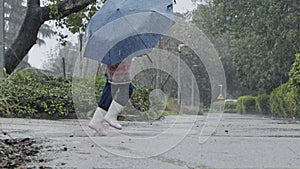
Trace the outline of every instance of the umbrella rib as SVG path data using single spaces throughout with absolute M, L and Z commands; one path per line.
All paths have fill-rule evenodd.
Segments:
M 147 46 L 140 36 L 138 32 L 133 28 L 128 20 L 124 14 L 121 10 L 118 10 L 118 12 L 120 12 L 123 16 L 128 24 L 134 31 L 142 42 L 145 47 L 147 48 Z M 112 3 L 114 3 L 113 0 Z M 115 3 L 115 5 L 116 5 L 116 4 Z
M 130 23 L 126 17 L 125 15 L 124 17 L 125 19 L 129 25 L 134 31 L 142 42 L 145 47 L 147 48 L 147 46 L 140 36 L 138 32 L 132 27 Z

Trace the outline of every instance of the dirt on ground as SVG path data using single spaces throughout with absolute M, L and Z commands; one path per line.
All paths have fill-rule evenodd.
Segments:
M 42 147 L 43 148 L 39 143 L 40 142 L 32 138 L 9 138 L 7 139 L 0 139 L 0 158 L 1 164 L 0 168 L 18 168 L 25 165 L 26 163 L 35 162 L 41 161 L 43 159 L 38 159 L 37 155 Z

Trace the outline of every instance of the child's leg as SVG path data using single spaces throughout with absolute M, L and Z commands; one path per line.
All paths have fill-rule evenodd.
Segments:
M 98 107 L 99 107 L 105 110 L 106 111 L 108 111 L 110 104 L 111 106 L 112 99 L 112 95 L 111 84 L 107 81 L 103 89 L 101 97 L 99 102 L 98 103 Z
M 98 106 L 95 112 L 94 113 L 92 120 L 90 121 L 88 127 L 96 131 L 99 135 L 107 135 L 106 130 L 105 132 L 103 124 L 104 118 L 104 116 L 107 112 L 112 101 L 111 90 L 111 84 L 107 81 L 104 88 L 103 89 L 102 95 L 98 104 Z
M 113 84 L 112 83 L 111 88 L 113 99 L 114 100 L 121 105 L 124 106 L 127 104 L 131 96 L 133 91 L 133 87 L 131 83 L 126 83 L 128 84 L 116 84 L 118 85 Z
M 127 83 L 129 84 L 125 84 L 111 85 L 111 89 L 113 98 L 114 98 L 109 108 L 107 113 L 104 118 L 105 121 L 111 126 L 117 129 L 122 129 L 122 126 L 118 123 L 117 119 L 117 115 L 121 112 L 123 108 L 128 102 L 131 96 L 133 91 L 133 87 L 131 83 Z

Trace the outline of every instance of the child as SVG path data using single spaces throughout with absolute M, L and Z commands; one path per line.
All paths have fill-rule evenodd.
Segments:
M 96 131 L 100 135 L 105 136 L 107 134 L 103 127 L 103 121 L 107 122 L 110 126 L 120 130 L 122 129 L 122 126 L 118 123 L 117 119 L 117 115 L 121 112 L 123 108 L 127 103 L 131 96 L 133 91 L 133 87 L 131 81 L 129 77 L 129 73 L 131 61 L 127 61 L 111 66 L 106 65 L 106 73 L 105 73 L 107 80 L 104 88 L 97 108 L 94 114 L 92 119 L 89 124 L 88 127 Z

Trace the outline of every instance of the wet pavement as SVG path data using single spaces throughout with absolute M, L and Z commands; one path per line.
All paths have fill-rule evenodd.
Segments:
M 25 167 L 74 168 L 98 168 L 129 169 L 136 168 L 140 169 L 145 168 L 165 169 L 232 168 L 300 168 L 300 125 L 298 121 L 276 120 L 260 116 L 251 115 L 223 114 L 219 124 L 217 120 L 208 124 L 205 116 L 169 116 L 162 120 L 151 122 L 122 122 L 123 128 L 122 132 L 107 127 L 109 134 L 105 137 L 101 137 L 95 136 L 91 130 L 87 128 L 88 120 L 61 120 L 57 121 L 24 119 L 0 119 L 2 130 L 6 132 L 13 138 L 35 138 L 42 144 L 42 148 L 39 154 L 39 162 L 30 163 Z M 219 126 L 211 133 L 203 127 L 213 128 L 217 125 Z M 205 137 L 209 138 L 204 142 L 198 142 Z M 8 136 L 1 135 L 0 138 L 7 138 Z

